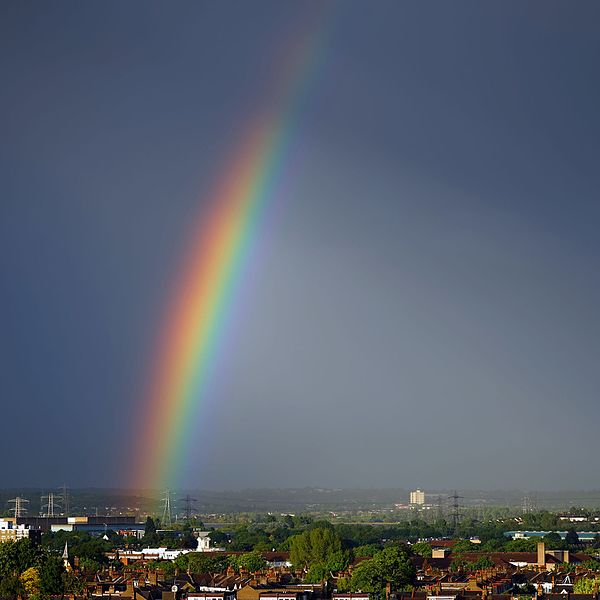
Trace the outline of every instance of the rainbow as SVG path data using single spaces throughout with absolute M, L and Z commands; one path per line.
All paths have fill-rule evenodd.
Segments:
M 137 434 L 138 444 L 134 456 L 133 472 L 128 479 L 137 489 L 154 489 L 181 485 L 178 479 L 187 459 L 192 424 L 197 423 L 199 407 L 209 402 L 211 378 L 221 357 L 223 342 L 234 304 L 241 302 L 242 282 L 268 210 L 276 200 L 282 177 L 289 160 L 290 142 L 297 126 L 304 100 L 321 62 L 325 13 L 320 12 L 316 19 L 312 18 L 308 31 L 302 31 L 284 57 L 270 100 L 271 109 L 251 119 L 241 142 L 224 168 L 211 197 L 200 214 L 169 302 L 151 368 L 148 390 L 143 399 L 143 422 Z

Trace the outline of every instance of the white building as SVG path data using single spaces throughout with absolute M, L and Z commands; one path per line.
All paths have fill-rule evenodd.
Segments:
M 16 524 L 15 519 L 10 518 L 8 519 L 0 519 L 0 543 L 8 541 L 16 541 L 21 539 L 30 537 L 30 530 L 29 526 Z
M 424 505 L 425 503 L 425 493 L 419 489 L 410 492 L 410 504 L 413 505 Z
M 209 536 L 210 532 L 204 531 L 198 531 L 193 534 L 197 537 L 197 545 L 196 552 L 206 552 L 214 550 L 210 548 L 210 538 Z

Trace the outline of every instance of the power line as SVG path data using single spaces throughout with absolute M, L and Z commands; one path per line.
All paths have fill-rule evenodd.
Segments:
M 63 514 L 67 517 L 70 516 L 70 504 L 69 491 L 65 483 L 61 489 L 62 492 L 60 496 L 62 503 Z
M 60 506 L 56 501 L 57 496 L 52 492 L 50 492 L 46 495 L 41 496 L 41 510 L 42 516 L 47 517 L 54 517 L 59 510 Z
M 451 514 L 453 526 L 453 533 L 456 533 L 457 528 L 460 517 L 460 507 L 459 500 L 465 498 L 457 494 L 456 489 L 449 498 L 452 502 L 451 508 L 452 508 Z
M 172 525 L 172 519 L 171 496 L 171 491 L 168 489 L 166 489 L 164 494 L 163 501 L 164 503 L 162 525 L 168 527 Z
M 10 503 L 15 505 L 11 510 L 15 513 L 14 514 L 15 519 L 20 518 L 26 516 L 28 510 L 25 505 L 30 501 L 20 496 L 17 497 L 8 501 Z
M 442 496 L 438 493 L 436 502 L 437 508 L 437 520 L 441 522 L 444 518 L 444 514 Z
M 181 500 L 184 504 L 184 508 L 186 519 L 189 521 L 191 518 L 193 506 L 191 505 L 197 501 L 195 498 L 191 498 L 189 494 L 188 494 Z

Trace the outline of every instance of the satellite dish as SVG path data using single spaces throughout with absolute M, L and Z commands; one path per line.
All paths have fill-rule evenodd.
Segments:
M 178 591 L 178 587 L 177 585 L 173 585 L 171 588 L 171 590 L 174 594 L 175 593 Z

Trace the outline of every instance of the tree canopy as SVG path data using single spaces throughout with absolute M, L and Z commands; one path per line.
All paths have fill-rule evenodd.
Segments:
M 359 563 L 353 572 L 350 584 L 352 590 L 384 595 L 387 583 L 391 586 L 391 591 L 400 591 L 413 583 L 416 575 L 415 569 L 405 548 L 398 546 L 391 546 L 375 554 L 373 558 Z
M 342 544 L 340 539 L 336 532 L 330 527 L 317 527 L 308 530 L 299 535 L 292 537 L 290 544 L 290 559 L 293 565 L 298 568 L 310 569 L 310 567 L 319 563 L 325 563 L 336 553 L 342 551 Z

